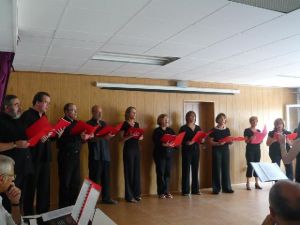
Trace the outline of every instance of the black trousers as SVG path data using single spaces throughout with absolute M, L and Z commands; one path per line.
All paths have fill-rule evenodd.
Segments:
M 79 193 L 80 185 L 80 156 L 79 152 L 75 153 L 65 153 L 60 151 L 58 154 L 58 164 L 59 186 L 59 208 L 65 207 L 68 206 L 75 204 L 77 197 Z
M 26 181 L 23 199 L 23 207 L 24 215 L 28 215 L 39 214 L 49 211 L 50 203 L 50 162 L 46 162 L 34 161 L 33 164 L 33 168 L 34 170 L 32 175 L 31 173 Z M 36 196 L 36 209 L 34 212 L 34 204 L 35 194 Z
M 250 162 L 259 162 L 261 157 L 261 152 L 260 148 L 247 148 L 246 146 L 246 153 L 245 155 L 247 163 L 246 177 L 252 177 L 252 173 L 254 177 L 257 177 L 257 174 L 253 170 L 252 166 Z
M 274 152 L 269 151 L 269 155 L 271 159 L 272 163 L 277 163 L 280 168 L 281 162 L 281 155 L 280 151 L 279 154 L 278 154 Z M 293 181 L 294 178 L 293 173 L 293 167 L 292 163 L 290 164 L 285 164 L 286 175 L 289 179 Z
M 200 154 L 198 149 L 193 149 L 191 150 L 186 150 L 182 151 L 182 194 L 189 194 L 190 192 L 190 170 L 191 168 L 192 176 L 192 185 L 191 190 L 192 188 L 192 194 L 195 194 L 199 192 L 199 172 L 198 174 L 199 168 L 199 160 Z
M 296 158 L 296 162 L 295 175 L 295 181 L 299 183 L 300 183 L 300 154 L 298 154 Z
M 128 202 L 134 198 L 140 197 L 141 193 L 140 180 L 140 153 L 139 149 L 133 148 L 124 148 L 123 151 L 124 174 L 125 182 L 125 198 Z
M 232 189 L 231 185 L 230 176 L 230 158 L 229 149 L 213 149 L 212 154 L 212 185 L 213 191 L 218 192 L 220 192 L 221 188 L 221 183 L 222 185 L 222 189 L 223 191 L 227 191 Z
M 169 187 L 171 172 L 172 157 L 166 157 L 156 156 L 155 159 L 156 168 L 157 182 L 157 193 L 158 195 L 167 194 L 169 193 Z
M 102 200 L 109 200 L 111 199 L 110 194 L 110 161 L 92 160 L 90 158 L 89 163 L 89 178 L 93 181 L 99 184 L 101 184 L 102 188 L 101 194 L 102 196 Z

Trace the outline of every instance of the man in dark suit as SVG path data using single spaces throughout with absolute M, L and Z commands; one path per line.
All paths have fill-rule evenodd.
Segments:
M 99 137 L 95 137 L 88 142 L 89 154 L 89 163 L 88 161 L 89 169 L 89 178 L 97 183 L 101 183 L 102 189 L 102 203 L 109 204 L 117 204 L 117 201 L 111 199 L 110 194 L 110 161 L 109 140 L 115 136 L 111 134 L 107 134 L 107 135 Z M 101 121 L 102 115 L 102 108 L 95 104 L 91 109 L 92 117 L 87 123 L 93 126 L 99 125 L 99 130 L 103 129 L 107 125 L 102 119 Z
M 26 186 L 26 190 L 24 194 L 24 215 L 40 214 L 49 211 L 50 201 L 50 169 L 51 153 L 50 144 L 49 140 L 50 134 L 44 136 L 38 144 L 34 147 L 30 148 L 33 165 L 33 173 Z M 32 103 L 32 107 L 31 107 L 23 113 L 20 119 L 26 129 L 33 124 L 43 116 L 47 116 L 45 114 L 47 111 L 50 104 L 50 95 L 46 92 L 39 92 L 35 94 Z M 34 211 L 34 207 L 35 192 L 36 194 L 36 211 Z
M 14 95 L 6 95 L 4 99 L 3 105 L 2 109 L 0 113 L 0 154 L 8 156 L 12 158 L 15 162 L 15 174 L 17 175 L 15 180 L 15 184 L 24 192 L 27 181 L 29 174 L 33 173 L 32 166 L 31 155 L 28 146 L 27 138 L 25 134 L 25 130 L 20 122 L 19 118 L 21 115 L 21 109 L 20 100 Z M 11 205 L 6 196 L 3 196 L 3 204 L 6 209 L 10 212 Z

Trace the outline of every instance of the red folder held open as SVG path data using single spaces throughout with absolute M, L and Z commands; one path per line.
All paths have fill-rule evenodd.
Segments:
M 45 116 L 43 116 L 26 129 L 26 134 L 29 139 L 33 137 L 39 133 L 44 130 L 49 130 L 49 132 L 52 128 L 52 126 L 48 120 L 49 119 Z
M 98 128 L 100 126 L 95 126 L 95 127 L 91 125 L 79 120 L 75 126 L 71 129 L 71 135 L 78 135 L 82 133 L 83 132 L 84 132 L 89 135 L 90 134 L 94 133 Z
M 161 139 L 161 142 L 166 143 L 170 142 L 168 143 L 170 143 L 175 141 L 176 135 L 166 134 L 164 134 Z
M 43 136 L 48 135 L 49 132 L 53 129 L 52 126 L 48 120 L 49 119 L 45 116 L 43 116 L 35 122 L 30 126 L 27 128 L 25 132 L 28 138 L 29 138 L 28 143 L 29 143 L 29 147 L 34 147 L 40 140 Z
M 119 124 L 116 127 L 108 126 L 103 127 L 100 131 L 95 134 L 95 135 L 99 137 L 100 136 L 104 136 L 109 134 L 114 135 L 116 135 L 120 130 L 123 124 L 123 122 Z
M 174 141 L 174 147 L 176 147 L 182 144 L 183 139 L 186 133 L 187 132 L 183 132 L 179 133 L 176 137 Z
M 202 131 L 198 131 L 195 135 L 191 141 L 199 143 L 203 143 L 202 142 L 204 138 L 205 140 L 212 131 L 210 131 L 207 133 L 206 133 Z
M 144 130 L 140 128 L 130 127 L 127 132 L 126 135 L 127 136 L 133 135 L 133 138 L 138 139 L 143 135 L 144 131 Z
M 217 142 L 223 142 L 228 143 L 240 141 L 245 141 L 245 138 L 243 137 L 238 137 L 228 136 L 226 137 L 221 139 Z
M 297 133 L 290 133 L 292 134 L 288 134 L 287 137 L 288 140 L 293 140 L 297 138 Z
M 254 137 L 252 141 L 251 140 L 251 144 L 260 144 L 263 140 L 267 134 L 267 132 L 266 125 L 265 125 L 262 132 L 256 132 L 254 133 Z
M 67 127 L 71 124 L 70 122 L 62 118 L 53 126 L 52 132 L 53 132 L 51 136 L 51 137 L 55 137 L 56 136 L 56 132 L 61 129 L 65 129 Z

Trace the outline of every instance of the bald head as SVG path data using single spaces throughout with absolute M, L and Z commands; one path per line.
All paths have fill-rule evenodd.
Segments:
M 300 184 L 285 180 L 283 181 L 279 181 L 274 184 L 271 189 L 269 195 L 270 210 L 280 219 L 284 221 L 297 222 L 295 221 L 300 222 Z
M 93 107 L 92 105 L 91 111 L 93 119 L 100 120 L 102 117 L 102 108 L 100 106 L 96 105 L 94 105 Z

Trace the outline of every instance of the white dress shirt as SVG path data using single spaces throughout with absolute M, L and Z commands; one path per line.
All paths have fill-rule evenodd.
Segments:
M 3 207 L 2 202 L 2 198 L 0 195 L 0 224 L 3 225 L 16 225 L 10 213 Z M 26 225 L 22 222 L 21 223 L 22 225 Z

